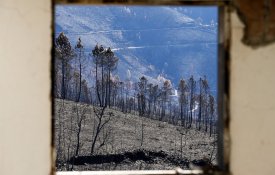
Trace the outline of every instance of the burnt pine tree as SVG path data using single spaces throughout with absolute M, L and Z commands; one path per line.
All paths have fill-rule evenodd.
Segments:
M 203 89 L 202 85 L 203 87 L 202 83 L 203 85 L 202 81 L 203 81 L 201 77 L 199 80 L 199 97 L 198 95 L 199 99 L 199 107 L 198 122 L 197 120 L 198 126 L 199 131 L 201 128 L 202 113 L 203 107 L 204 103 L 203 105 L 203 100 L 202 87 Z
M 178 99 L 180 107 L 180 114 L 181 126 L 185 126 L 186 118 L 186 114 L 188 102 L 188 88 L 186 83 L 184 79 L 181 79 L 178 86 L 179 97 Z
M 149 83 L 148 86 L 148 116 L 151 117 L 152 109 L 152 103 L 154 99 L 154 85 L 151 83 Z
M 111 80 L 111 92 L 112 102 L 112 106 L 118 106 L 117 101 L 118 101 L 117 97 L 119 93 L 119 81 L 120 81 L 118 76 L 114 76 Z
M 147 85 L 147 78 L 146 80 L 145 76 L 142 76 L 140 79 L 139 83 L 138 81 L 138 90 L 139 90 L 138 94 L 139 110 L 139 114 L 140 116 L 144 116 L 146 108 L 146 101 Z
M 131 112 L 132 104 L 131 98 L 129 98 L 129 94 L 132 88 L 132 81 L 131 83 L 130 78 L 127 78 L 125 84 L 125 97 L 126 105 L 125 103 L 126 112 Z
M 100 66 L 102 66 L 103 69 L 103 60 L 104 58 L 104 50 L 103 46 L 100 46 L 100 48 L 97 44 L 93 50 L 92 49 L 93 61 L 95 65 L 95 81 L 96 91 L 98 102 L 100 107 L 103 107 L 103 94 L 103 85 L 101 90 L 100 92 L 100 87 L 99 72 L 98 70 Z M 102 73 L 101 75 L 103 80 L 103 70 L 102 68 Z M 103 81 L 102 82 L 103 84 Z
M 113 52 L 110 48 L 110 47 L 105 51 L 104 56 L 106 58 L 105 62 L 106 60 L 107 77 L 106 84 L 105 92 L 106 90 L 106 102 L 107 102 L 109 107 L 110 107 L 111 95 L 111 72 L 115 70 L 117 68 L 117 64 L 119 59 L 116 57 L 115 56 Z
M 161 90 L 161 98 L 162 106 L 162 110 L 160 118 L 160 120 L 164 120 L 162 119 L 164 118 L 166 114 L 165 113 L 167 105 L 167 101 L 168 103 L 170 99 L 170 95 L 172 94 L 172 89 L 171 82 L 169 80 L 165 80 L 163 84 L 163 86 Z
M 152 94 L 153 108 L 153 114 L 157 113 L 156 112 L 156 104 L 158 99 L 160 95 L 159 89 L 158 85 L 154 85 L 152 90 Z
M 76 101 L 77 102 L 79 102 L 81 97 L 82 89 L 82 71 L 83 67 L 84 51 L 84 46 L 83 46 L 80 38 L 79 37 L 77 44 L 76 43 L 75 49 L 77 53 L 76 52 L 77 56 L 77 60 L 79 69 L 79 77 L 78 75 L 79 79 L 79 86 L 78 90 L 79 90 L 77 94 Z
M 124 112 L 125 110 L 125 106 L 124 97 L 123 93 L 124 95 L 124 82 L 123 81 L 119 81 L 118 84 L 119 98 L 118 107 L 120 107 L 121 111 Z
M 213 127 L 214 115 L 215 109 L 214 104 L 215 106 L 215 101 L 214 96 L 210 95 L 209 96 L 209 116 L 210 114 L 209 118 L 209 122 L 210 124 L 209 133 L 211 137 L 213 131 Z
M 83 128 L 83 124 L 85 119 L 85 115 L 86 115 L 88 109 L 88 105 L 86 105 L 82 107 L 77 103 L 75 103 L 74 111 L 76 112 L 77 125 L 76 132 L 76 143 L 75 156 L 78 156 L 79 155 L 80 147 L 80 138 L 81 132 Z
M 191 128 L 193 120 L 193 110 L 195 106 L 195 94 L 196 86 L 196 82 L 193 77 L 194 76 L 191 76 L 188 81 L 189 97 L 189 122 L 188 120 L 189 126 L 187 127 Z
M 146 76 L 142 76 L 140 79 L 140 81 L 138 83 L 138 90 L 139 90 L 138 94 L 139 112 L 139 116 L 143 117 L 141 119 L 142 124 L 141 122 L 141 139 L 140 146 L 144 145 L 143 144 L 144 136 L 144 123 L 143 118 L 146 112 L 146 100 L 147 88 L 147 84 L 148 80 L 144 77 Z
M 110 74 L 116 67 L 116 63 L 117 65 L 118 58 L 116 58 L 110 48 L 106 49 L 103 48 L 103 46 L 98 47 L 98 45 L 96 45 L 92 52 L 94 60 L 93 61 L 96 67 L 96 91 L 99 103 L 99 108 L 94 108 L 94 113 L 97 119 L 97 125 L 95 131 L 95 132 L 92 137 L 91 154 L 93 154 L 95 149 L 96 143 L 101 132 L 111 119 L 113 115 L 113 113 L 109 112 L 106 116 L 105 114 L 105 110 L 107 106 L 110 99 L 108 96 L 108 91 L 110 94 L 110 90 L 109 91 L 108 87 L 110 88 Z M 98 77 L 98 68 L 101 68 L 101 83 L 100 81 L 100 77 Z
M 73 100 L 76 101 L 77 101 L 79 90 L 79 85 L 80 81 L 79 83 L 80 76 L 79 78 L 79 73 L 78 71 L 74 71 L 72 77 L 73 84 L 72 82 L 73 88 L 72 86 L 73 92 Z
M 67 87 L 68 87 L 67 82 L 68 69 L 70 60 L 73 58 L 74 53 L 70 43 L 66 35 L 63 32 L 59 34 L 55 41 L 55 58 L 60 60 L 61 62 L 61 77 L 62 75 L 61 82 L 61 97 L 62 99 L 66 99 Z
M 101 46 L 96 45 L 92 52 L 93 54 L 93 61 L 95 65 L 96 71 L 95 70 L 96 76 L 96 88 L 98 100 L 101 107 L 107 104 L 108 104 L 110 108 L 111 87 L 111 72 L 115 70 L 117 68 L 117 64 L 119 59 L 115 56 L 113 52 L 110 48 L 106 49 L 101 45 Z M 101 68 L 101 70 L 100 71 L 97 69 Z
M 209 96 L 209 92 L 210 86 L 209 88 L 208 82 L 206 78 L 206 75 L 202 81 L 202 100 L 203 98 L 202 102 L 203 112 L 202 110 L 203 114 L 203 121 L 205 128 L 205 132 L 208 132 L 209 110 L 208 105 L 209 107 L 209 99 L 208 101 Z
M 87 81 L 84 79 L 83 79 L 81 83 L 82 85 L 81 84 L 82 90 L 82 96 L 81 101 L 86 102 L 84 103 L 88 103 L 92 100 L 90 100 L 91 96 L 88 85 Z

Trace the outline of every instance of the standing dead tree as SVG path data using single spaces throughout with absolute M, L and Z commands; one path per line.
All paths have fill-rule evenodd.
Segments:
M 190 128 L 192 127 L 193 117 L 193 112 L 195 105 L 195 94 L 196 86 L 196 82 L 193 77 L 194 76 L 191 76 L 188 81 L 189 97 L 189 116 L 188 127 Z
M 79 85 L 78 91 L 76 99 L 76 102 L 79 102 L 81 97 L 82 91 L 82 76 L 83 68 L 84 52 L 84 47 L 81 42 L 81 41 L 80 37 L 75 47 L 75 49 L 77 53 L 77 58 L 79 70 L 79 75 L 78 73 L 79 77 L 78 75 L 79 80 L 77 81 L 79 81 L 78 85 Z
M 103 61 L 101 61 L 105 58 L 103 56 L 104 52 L 104 48 L 101 46 L 96 45 L 94 49 L 92 50 L 93 62 L 95 65 L 95 80 L 96 92 L 97 98 L 99 105 L 100 106 L 102 107 L 103 105 L 103 103 L 102 98 L 104 96 L 100 94 L 102 93 L 103 95 L 103 88 L 102 86 L 102 91 L 100 91 L 100 87 L 99 72 L 98 70 L 101 65 L 102 67 Z M 102 80 L 103 78 L 103 71 L 101 72 L 102 76 Z M 103 84 L 103 81 L 102 82 Z
M 206 134 L 208 132 L 209 116 L 209 89 L 208 81 L 207 80 L 205 76 L 202 82 L 203 92 L 203 102 L 202 100 L 203 106 L 203 122 L 205 126 L 204 132 L 205 130 Z
M 149 83 L 148 86 L 148 114 L 147 114 L 151 119 L 152 117 L 151 118 L 152 111 L 152 106 L 154 91 L 153 87 L 154 87 L 152 83 Z
M 68 84 L 68 76 L 67 78 L 68 72 L 69 62 L 73 57 L 74 53 L 70 43 L 66 35 L 65 35 L 62 31 L 55 41 L 55 58 L 61 61 L 61 72 L 62 76 L 61 85 L 61 97 L 62 99 L 66 99 L 66 96 Z
M 198 128 L 200 131 L 202 127 L 204 124 L 204 130 L 207 134 L 208 130 L 208 124 L 209 114 L 209 110 L 208 106 L 209 106 L 208 102 L 209 92 L 209 87 L 208 83 L 206 79 L 206 77 L 203 78 L 205 79 L 200 78 L 199 81 L 199 111 L 198 122 Z
M 138 91 L 139 110 L 139 114 L 140 116 L 144 116 L 145 115 L 146 105 L 146 101 L 147 85 L 147 80 L 143 75 L 140 79 L 140 82 L 138 82 L 138 87 L 139 93 Z
M 181 126 L 179 127 L 177 127 L 177 131 L 179 132 L 180 136 L 180 149 L 181 159 L 182 157 L 183 151 L 183 147 L 186 146 L 187 136 L 188 128 L 185 128 Z M 183 136 L 185 136 L 184 146 L 183 144 Z
M 107 105 L 110 107 L 111 95 L 112 90 L 111 89 L 112 82 L 111 81 L 111 72 L 115 70 L 117 67 L 118 58 L 116 57 L 115 56 L 113 52 L 110 48 L 106 49 L 105 50 L 103 46 L 100 46 L 96 45 L 94 49 L 92 51 L 93 61 L 95 65 L 96 70 L 95 71 L 95 75 L 96 81 L 95 79 L 97 97 L 99 104 L 100 107 Z M 98 69 L 101 68 L 101 70 Z
M 178 102 L 179 100 L 180 110 L 180 114 L 181 126 L 184 127 L 185 127 L 185 125 L 187 117 L 186 115 L 187 113 L 188 97 L 187 98 L 188 92 L 188 88 L 186 83 L 185 80 L 181 79 L 178 86 L 179 97 Z
M 108 154 L 107 147 L 109 143 L 110 145 L 112 141 L 111 138 L 112 128 L 109 124 L 108 126 L 102 128 L 101 134 L 100 135 L 98 139 L 98 143 L 99 141 L 98 145 L 99 145 L 97 149 L 104 148 L 105 145 L 105 150 Z
M 202 85 L 203 87 L 202 83 L 203 85 L 202 81 L 203 81 L 201 77 L 199 80 L 199 97 L 198 95 L 199 99 L 199 106 L 198 121 L 196 122 L 197 124 L 195 125 L 198 125 L 198 130 L 202 129 L 201 128 L 201 124 L 202 116 L 203 115 L 202 113 L 204 104 L 203 102 L 203 98 L 202 87 L 203 89 Z
M 209 131 L 210 136 L 212 135 L 213 129 L 213 123 L 214 119 L 215 107 L 214 109 L 215 101 L 214 96 L 210 95 L 209 96 L 209 116 L 210 114 L 209 118 L 209 122 L 210 126 Z
M 95 114 L 97 120 L 97 124 L 93 135 L 92 136 L 92 141 L 90 154 L 93 154 L 95 150 L 96 143 L 98 139 L 100 133 L 110 120 L 113 115 L 113 113 L 109 112 L 106 116 L 105 113 L 105 109 L 106 109 L 108 105 L 110 108 L 111 86 L 111 72 L 116 69 L 118 58 L 114 56 L 114 54 L 110 48 L 106 49 L 105 50 L 103 46 L 100 46 L 96 45 L 92 52 L 93 57 L 93 61 L 96 67 L 95 75 L 96 81 L 96 90 L 97 98 L 99 103 L 99 107 L 94 107 L 94 116 Z M 98 71 L 98 67 L 102 68 L 100 69 L 102 70 Z
M 166 116 L 166 112 L 165 112 L 167 107 L 167 103 L 170 102 L 171 98 L 170 100 L 170 95 L 172 95 L 172 86 L 170 80 L 165 80 L 163 84 L 163 86 L 161 90 L 161 96 L 162 108 L 161 112 L 160 121 L 164 119 L 163 118 Z
M 146 102 L 147 86 L 147 80 L 143 75 L 140 79 L 140 82 L 138 82 L 138 91 L 139 89 L 138 95 L 139 111 L 139 115 L 141 118 L 141 137 L 140 146 L 144 145 L 143 144 L 144 136 L 144 121 L 143 117 L 145 116 L 146 110 Z
M 102 108 L 100 107 L 98 108 L 94 107 L 94 113 L 96 117 L 97 121 L 93 121 L 96 122 L 97 122 L 94 134 L 93 133 L 92 144 L 90 154 L 92 155 L 94 153 L 95 149 L 96 143 L 99 137 L 99 135 L 105 126 L 109 123 L 111 119 L 114 115 L 112 112 L 110 112 L 106 115 L 104 115 L 104 113 L 106 106 Z M 101 145 L 100 147 L 104 145 L 105 141 L 104 142 L 99 145 Z M 107 137 L 105 139 L 109 136 L 107 135 L 103 137 Z
M 107 73 L 106 74 L 106 81 L 105 94 L 106 102 L 110 109 L 111 95 L 111 90 L 112 86 L 111 79 L 111 72 L 115 70 L 117 68 L 117 64 L 119 59 L 116 57 L 115 57 L 114 53 L 111 49 L 110 47 L 105 51 L 104 56 L 106 60 L 105 59 L 106 68 L 105 68 Z
M 85 120 L 88 108 L 88 105 L 81 106 L 80 104 L 76 103 L 75 104 L 73 111 L 77 112 L 76 113 L 76 120 L 77 118 L 76 125 L 77 125 L 76 132 L 76 139 L 77 139 L 76 143 L 75 156 L 78 156 L 80 151 L 80 137 L 83 126 L 84 120 Z
M 131 111 L 131 102 L 129 96 L 130 93 L 132 88 L 132 82 L 130 81 L 131 75 L 129 72 L 131 71 L 128 70 L 127 74 L 127 78 L 125 84 L 125 111 L 126 113 L 130 113 Z

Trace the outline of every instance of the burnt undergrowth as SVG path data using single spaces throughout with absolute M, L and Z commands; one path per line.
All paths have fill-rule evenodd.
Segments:
M 118 154 L 99 155 L 83 156 L 79 156 L 71 157 L 68 163 L 72 165 L 84 165 L 91 164 L 89 165 L 100 164 L 110 163 L 119 164 L 129 164 L 134 163 L 137 161 L 142 161 L 146 163 L 147 164 L 153 164 L 161 162 L 164 162 L 170 164 L 187 169 L 189 169 L 191 164 L 197 166 L 203 167 L 208 166 L 208 167 L 213 165 L 206 159 L 194 160 L 191 161 L 186 158 L 177 157 L 177 156 L 170 155 L 163 151 L 151 151 L 142 149 L 138 149 L 130 152 L 126 152 Z

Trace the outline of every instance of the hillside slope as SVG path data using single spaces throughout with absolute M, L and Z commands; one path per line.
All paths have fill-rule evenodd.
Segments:
M 143 75 L 149 80 L 154 83 L 158 82 L 157 76 L 161 75 L 171 80 L 175 88 L 180 78 L 188 78 L 192 74 L 197 79 L 205 75 L 208 77 L 211 89 L 215 92 L 217 84 L 217 27 L 217 8 L 213 7 L 201 8 L 162 6 L 157 7 L 147 6 L 56 6 L 55 13 L 55 35 L 58 36 L 62 32 L 66 33 L 73 47 L 80 36 L 83 42 L 87 57 L 97 43 L 111 48 L 119 58 L 117 73 L 123 81 L 126 79 L 127 72 L 131 72 L 131 80 L 135 82 Z M 85 73 L 87 77 L 90 76 L 92 65 L 90 60 L 89 70 Z
M 207 158 L 212 159 L 214 164 L 216 163 L 215 157 L 216 155 L 215 137 L 209 137 L 209 135 L 192 129 L 184 130 L 177 126 L 164 122 L 159 121 L 152 119 L 140 117 L 135 114 L 126 114 L 114 109 L 107 109 L 106 113 L 111 112 L 114 114 L 110 121 L 100 135 L 95 155 L 104 157 L 90 157 L 88 161 L 78 165 L 75 164 L 74 169 L 78 170 L 129 169 L 172 169 L 179 165 L 183 168 L 187 168 L 184 163 L 193 161 L 194 162 Z M 90 156 L 92 138 L 97 120 L 94 114 L 94 106 L 56 99 L 55 102 L 55 111 L 54 115 L 55 127 L 55 142 L 57 146 L 57 151 L 62 155 L 62 159 L 57 160 L 57 168 L 61 170 L 66 168 L 66 160 L 72 160 L 75 151 L 77 134 L 77 125 L 78 117 L 77 112 L 85 117 L 82 123 L 82 129 L 80 135 L 80 149 L 78 157 L 85 156 Z M 143 155 L 160 155 L 155 157 L 151 157 L 149 162 L 141 158 L 130 159 L 124 160 L 123 159 L 119 162 L 114 161 L 109 157 L 110 162 L 98 162 L 94 160 L 107 159 L 103 155 L 112 156 L 117 156 L 133 154 L 138 154 L 141 150 Z M 98 148 L 106 132 L 108 134 L 105 144 Z M 144 137 L 142 147 L 141 144 L 141 137 L 142 121 Z M 179 134 L 181 129 L 184 135 Z M 181 147 L 181 135 L 182 137 L 182 150 Z

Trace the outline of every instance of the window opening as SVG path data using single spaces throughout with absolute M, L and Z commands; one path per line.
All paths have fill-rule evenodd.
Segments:
M 146 173 L 175 174 L 201 174 L 203 170 L 189 171 L 194 168 L 213 169 L 223 167 L 223 143 L 222 132 L 223 122 L 221 118 L 223 106 L 221 97 L 223 93 L 223 54 L 223 46 L 219 40 L 220 28 L 221 23 L 218 17 L 220 8 L 216 6 L 149 6 L 109 5 L 65 5 L 59 4 L 54 6 L 54 68 L 53 72 L 54 138 L 56 157 L 56 169 L 60 175 L 64 171 L 106 171 L 121 170 L 120 174 L 127 174 L 127 170 L 153 170 Z

